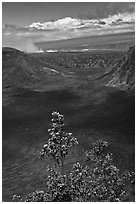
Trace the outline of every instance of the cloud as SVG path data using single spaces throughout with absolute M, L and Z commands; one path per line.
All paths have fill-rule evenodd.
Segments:
M 130 13 L 126 12 L 121 14 L 121 13 L 113 15 L 109 15 L 107 18 L 99 19 L 79 19 L 68 17 L 54 21 L 50 21 L 42 23 L 39 22 L 35 23 L 35 22 L 28 26 L 25 26 L 25 28 L 21 28 L 16 26 L 11 25 L 12 30 L 14 28 L 18 31 L 22 31 L 27 32 L 34 33 L 35 31 L 47 33 L 48 31 L 54 33 L 54 32 L 59 33 L 68 30 L 68 31 L 72 31 L 76 29 L 86 29 L 93 28 L 91 29 L 102 28 L 103 30 L 103 27 L 108 26 L 109 26 L 111 30 L 111 25 L 118 24 L 119 24 L 120 26 L 121 22 L 129 23 L 135 23 L 135 16 L 134 12 Z M 10 27 L 8 24 L 8 28 Z
M 54 21 L 50 21 L 42 23 L 38 22 L 35 22 L 28 26 L 22 27 L 15 25 L 6 24 L 4 29 L 3 30 L 3 46 L 10 46 L 23 50 L 34 51 L 38 51 L 38 49 L 35 44 L 35 43 L 39 42 L 48 41 L 63 40 L 67 39 L 83 37 L 95 35 L 99 35 L 111 33 L 117 33 L 134 31 L 135 27 L 135 13 L 130 11 L 131 12 L 126 12 L 113 15 L 110 15 L 105 18 L 96 19 L 79 19 L 68 17 Z M 130 10 L 133 10 L 132 6 Z
M 67 18 L 59 19 L 56 21 L 52 21 L 41 23 L 40 22 L 34 23 L 31 24 L 31 25 L 25 27 L 29 29 L 46 30 L 44 31 L 49 30 L 54 30 L 58 29 L 56 30 L 68 29 L 77 28 L 82 26 L 86 24 L 86 22 L 87 22 L 89 21 L 78 19 L 73 18 L 69 17 L 65 17 Z

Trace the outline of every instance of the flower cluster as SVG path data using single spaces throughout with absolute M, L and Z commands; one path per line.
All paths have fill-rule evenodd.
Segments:
M 12 201 L 15 202 L 22 202 L 22 199 L 20 195 L 16 195 L 16 194 L 12 196 Z
M 58 165 L 63 165 L 64 159 L 68 154 L 69 153 L 69 149 L 77 144 L 78 144 L 78 142 L 76 138 L 72 136 L 72 133 L 66 133 L 64 130 L 64 119 L 63 115 L 62 115 L 58 112 L 53 112 L 52 115 L 52 128 L 48 130 L 49 133 L 51 137 L 49 139 L 47 143 L 48 144 L 45 144 L 41 152 L 41 156 L 51 156 Z
M 48 169 L 49 175 L 47 179 L 47 192 L 46 194 L 48 201 L 58 202 L 61 201 L 71 201 L 70 191 L 69 188 L 70 190 L 70 185 L 68 177 L 66 174 L 62 175 L 61 173 L 56 171 L 55 169 L 51 168 Z
M 88 166 L 83 166 L 79 164 L 81 163 L 76 163 L 75 165 L 74 163 L 72 170 L 69 175 L 70 183 L 71 188 L 70 189 L 71 195 L 73 202 L 84 202 L 92 200 L 91 198 L 92 192 L 91 186 L 92 180 L 92 175 L 90 170 Z
M 28 195 L 25 199 L 25 202 L 43 202 L 47 201 L 47 199 L 46 194 L 42 191 L 34 191 L 33 193 Z M 12 201 L 15 202 L 24 202 L 24 200 L 20 197 L 22 196 L 15 195 L 12 197 Z
M 31 194 L 30 194 L 27 196 L 25 201 L 28 202 L 43 202 L 47 201 L 45 194 L 43 191 L 35 191 Z
M 128 171 L 126 169 L 122 175 L 122 177 L 125 181 L 129 181 L 132 183 L 130 184 L 135 184 L 135 173 L 132 171 Z
M 105 155 L 107 150 L 108 144 L 107 142 L 103 140 L 100 140 L 95 143 L 93 143 L 93 147 L 90 151 L 86 151 L 86 160 L 91 162 L 95 162 L 98 161 L 99 157 L 101 159 L 102 157 L 103 159 Z

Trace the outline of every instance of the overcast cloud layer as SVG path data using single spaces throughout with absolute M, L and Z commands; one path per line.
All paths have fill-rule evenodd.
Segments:
M 67 17 L 53 21 L 49 21 L 41 23 L 42 22 L 35 22 L 30 25 L 26 25 L 25 27 L 21 27 L 16 25 L 10 25 L 6 24 L 4 29 L 3 30 L 3 46 L 8 46 L 17 48 L 24 51 L 37 51 L 38 49 L 35 45 L 36 42 L 48 41 L 52 41 L 66 39 L 76 38 L 89 36 L 96 35 L 111 34 L 118 33 L 133 32 L 135 29 L 135 13 L 133 8 L 133 4 L 132 3 L 131 10 L 125 11 L 125 9 L 123 13 L 119 13 L 111 15 L 108 15 L 105 19 L 104 14 L 102 18 L 94 18 L 90 16 L 89 15 L 89 19 L 87 19 L 88 16 L 81 18 L 82 16 L 78 18 Z

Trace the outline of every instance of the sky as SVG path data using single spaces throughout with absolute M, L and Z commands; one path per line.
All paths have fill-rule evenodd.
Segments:
M 96 35 L 112 34 L 117 33 L 133 32 L 135 28 L 135 2 L 2 2 L 2 32 L 3 36 L 2 40 L 3 46 L 7 46 L 16 48 L 25 51 L 38 51 L 38 49 L 34 43 L 43 42 L 76 38 L 89 36 Z

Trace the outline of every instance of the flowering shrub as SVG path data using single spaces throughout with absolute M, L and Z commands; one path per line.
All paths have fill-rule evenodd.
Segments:
M 115 166 L 113 164 L 113 160 L 112 153 L 108 153 L 107 149 L 108 145 L 109 144 L 105 141 L 99 140 L 99 141 L 93 144 L 93 148 L 91 150 L 86 152 L 86 159 L 89 163 L 93 164 L 93 169 L 92 180 L 94 183 L 94 188 L 95 196 L 94 200 L 97 201 L 102 201 L 111 202 L 122 201 L 122 200 L 125 194 L 126 196 L 125 185 L 126 181 L 131 181 L 132 184 L 134 181 L 134 172 L 130 172 L 126 170 L 121 176 L 119 173 L 119 169 Z
M 78 142 L 76 138 L 72 136 L 72 133 L 66 133 L 64 130 L 64 119 L 63 115 L 62 115 L 58 112 L 53 111 L 52 116 L 53 117 L 52 122 L 52 128 L 48 130 L 49 133 L 51 137 L 49 139 L 47 144 L 45 144 L 41 152 L 41 156 L 44 157 L 45 155 L 49 157 L 50 156 L 53 158 L 56 163 L 57 164 L 63 168 L 64 162 L 65 157 L 68 155 L 70 148 L 71 148 L 77 144 L 78 144 Z
M 126 181 L 131 181 L 133 184 L 135 181 L 133 172 L 126 171 L 120 175 L 117 167 L 113 165 L 113 161 L 112 154 L 108 152 L 108 144 L 105 140 L 100 140 L 94 144 L 90 151 L 86 151 L 86 159 L 87 165 L 83 166 L 78 163 L 74 164 L 71 171 L 65 175 L 62 170 L 58 171 L 55 166 L 54 168 L 48 168 L 48 173 L 46 193 L 42 191 L 36 191 L 29 195 L 23 200 L 19 195 L 14 195 L 12 201 L 19 202 L 25 201 L 28 202 L 117 202 L 122 201 L 126 194 L 125 185 Z M 72 137 L 72 133 L 64 133 L 64 117 L 57 112 L 53 112 L 52 115 L 53 116 L 52 123 L 53 121 L 52 129 L 49 130 L 51 137 L 48 142 L 44 147 L 41 152 L 41 156 L 51 156 L 54 160 L 57 165 L 63 167 L 65 157 L 68 155 L 70 148 L 78 144 L 76 137 Z

